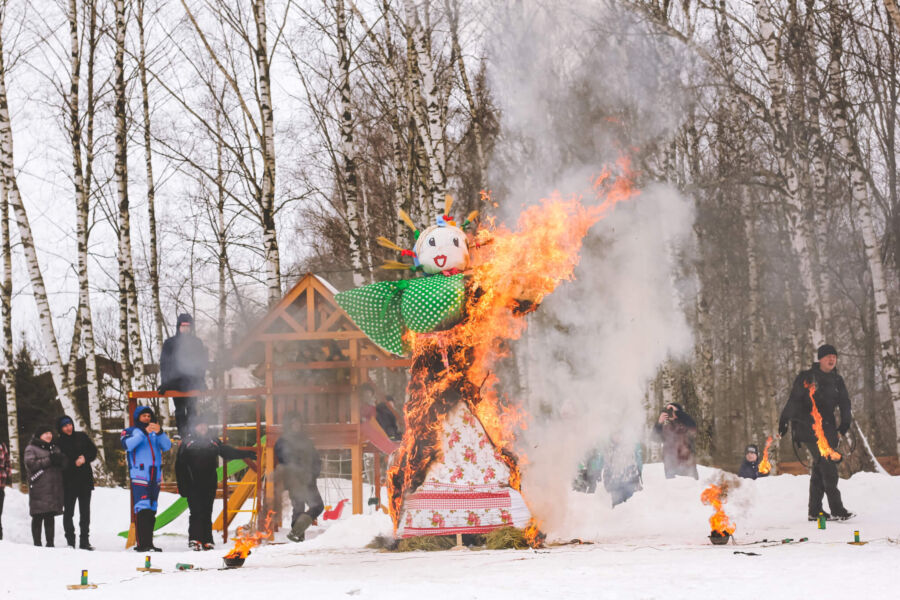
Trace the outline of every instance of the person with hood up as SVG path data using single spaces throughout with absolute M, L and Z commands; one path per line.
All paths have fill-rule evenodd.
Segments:
M 2 515 L 5 496 L 5 487 L 11 483 L 11 463 L 8 448 L 5 443 L 0 442 L 0 540 L 3 540 Z
M 762 477 L 766 477 L 770 473 L 759 473 L 759 457 L 758 446 L 751 444 L 745 448 L 745 457 L 739 469 L 738 476 L 742 478 L 756 479 Z
M 305 531 L 324 510 L 324 504 L 317 487 L 317 479 L 321 470 L 321 459 L 313 443 L 304 431 L 303 422 L 301 416 L 295 413 L 287 416 L 285 420 L 285 427 L 274 448 L 275 457 L 278 464 L 277 470 L 282 479 L 284 487 L 288 490 L 292 505 L 292 530 L 286 535 L 290 541 L 299 542 L 305 540 Z
M 192 422 L 191 430 L 179 446 L 175 466 L 176 477 L 180 495 L 186 498 L 189 506 L 189 547 L 196 551 L 214 549 L 212 534 L 212 514 L 217 486 L 217 470 L 220 455 L 225 460 L 256 458 L 256 452 L 249 450 L 241 450 L 228 445 L 210 433 L 207 418 L 202 415 L 197 415 Z
M 41 529 L 43 528 L 47 547 L 53 547 L 55 534 L 55 516 L 63 513 L 64 504 L 63 475 L 66 459 L 59 447 L 54 442 L 51 427 L 42 426 L 37 429 L 33 438 L 25 450 L 24 456 L 29 488 L 29 512 L 32 518 L 31 528 L 34 545 L 41 546 Z
M 670 479 L 680 475 L 699 479 L 694 452 L 694 442 L 697 431 L 697 425 L 693 418 L 685 412 L 682 406 L 676 403 L 669 403 L 659 417 L 658 422 L 654 428 L 654 433 L 663 441 L 663 460 L 666 479 Z
M 790 423 L 792 428 L 793 443 L 806 445 L 812 458 L 808 504 L 808 520 L 816 521 L 820 512 L 828 519 L 845 520 L 855 516 L 845 508 L 838 486 L 839 476 L 836 462 L 821 455 L 813 428 L 812 403 L 809 386 L 815 385 L 813 397 L 822 420 L 822 427 L 826 440 L 833 450 L 837 447 L 840 435 L 847 435 L 852 421 L 851 404 L 846 386 L 843 379 L 836 369 L 837 353 L 833 345 L 825 344 L 817 349 L 818 362 L 814 362 L 810 369 L 802 371 L 797 375 L 779 421 L 779 435 L 784 436 Z M 826 495 L 831 513 L 824 512 L 822 501 Z M 835 422 L 835 409 L 840 411 L 840 426 Z
M 178 315 L 175 335 L 165 340 L 162 347 L 160 358 L 160 380 L 159 393 L 164 394 L 169 391 L 189 392 L 207 389 L 205 378 L 208 362 L 208 352 L 202 341 L 195 335 L 193 318 L 188 312 Z M 176 427 L 180 436 L 184 439 L 191 431 L 189 422 L 196 412 L 196 397 L 174 397 Z
M 75 533 L 73 519 L 76 501 L 79 506 L 79 526 L 80 532 L 79 549 L 94 550 L 89 540 L 91 495 L 94 488 L 93 472 L 90 463 L 97 458 L 97 448 L 89 436 L 83 432 L 74 430 L 74 420 L 65 414 L 58 420 L 57 429 L 59 433 L 58 445 L 68 461 L 63 472 L 64 502 L 63 525 L 68 547 L 75 547 Z
M 157 504 L 160 489 L 162 462 L 162 452 L 167 451 L 171 448 L 171 441 L 156 422 L 153 411 L 148 406 L 139 406 L 134 410 L 133 417 L 135 425 L 122 431 L 120 439 L 127 456 L 135 518 L 136 545 L 134 550 L 138 552 L 162 551 L 153 545 L 153 532 L 155 527 Z

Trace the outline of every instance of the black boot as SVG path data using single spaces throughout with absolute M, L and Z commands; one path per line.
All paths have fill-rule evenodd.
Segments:
M 162 552 L 162 548 L 156 547 L 153 543 L 153 533 L 155 529 L 156 513 L 152 511 L 146 511 L 150 513 L 148 519 L 149 545 L 148 551 L 158 552 Z
M 75 547 L 75 537 L 73 533 L 70 537 L 70 535 L 66 535 L 66 538 L 67 546 L 74 549 Z
M 151 551 L 153 533 L 151 520 L 155 519 L 152 510 L 140 510 L 135 517 L 135 523 L 136 545 L 134 549 L 137 552 L 144 552 Z
M 92 551 L 96 549 L 91 545 L 87 536 L 83 536 L 80 538 L 79 549 L 90 551 Z

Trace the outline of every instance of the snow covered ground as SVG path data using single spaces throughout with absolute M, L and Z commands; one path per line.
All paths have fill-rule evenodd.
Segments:
M 515 598 L 675 598 L 852 597 L 897 598 L 895 567 L 900 559 L 900 510 L 900 477 L 861 473 L 839 483 L 847 507 L 860 515 L 846 523 L 829 523 L 825 531 L 806 521 L 807 476 L 784 475 L 740 484 L 724 508 L 738 527 L 734 545 L 714 548 L 707 539 L 710 508 L 699 503 L 700 491 L 720 472 L 702 467 L 700 482 L 689 479 L 665 480 L 659 463 L 644 466 L 644 490 L 613 510 L 602 487 L 594 496 L 571 492 L 566 524 L 549 538 L 564 541 L 575 537 L 595 543 L 516 551 L 451 551 L 431 553 L 386 553 L 363 548 L 376 534 L 391 532 L 390 519 L 384 514 L 349 515 L 311 530 L 306 543 L 277 543 L 255 549 L 241 570 L 219 570 L 224 548 L 202 553 L 186 551 L 186 514 L 172 523 L 155 538 L 165 552 L 152 556 L 153 565 L 164 570 L 160 575 L 136 572 L 144 557 L 123 549 L 123 540 L 114 534 L 127 524 L 127 491 L 120 489 L 97 489 L 94 495 L 92 541 L 99 551 L 87 552 L 61 548 L 36 548 L 31 545 L 26 496 L 8 488 L 3 518 L 5 538 L 0 545 L 0 598 L 57 598 L 70 593 L 97 598 L 230 598 L 272 595 L 315 598 Z M 89 569 L 90 582 L 100 584 L 96 590 L 66 591 L 66 584 L 78 583 L 81 569 Z M 848 545 L 856 528 L 869 543 L 863 546 Z M 188 562 L 203 570 L 177 572 L 176 562 Z M 57 545 L 64 545 L 61 518 L 57 518 Z M 784 545 L 778 542 L 787 537 L 810 541 Z M 324 490 L 330 497 L 341 492 L 332 483 Z M 274 541 L 285 542 L 283 528 Z M 175 499 L 163 497 L 161 507 Z

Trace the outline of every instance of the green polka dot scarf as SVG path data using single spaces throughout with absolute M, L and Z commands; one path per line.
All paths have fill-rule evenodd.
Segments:
M 379 282 L 339 293 L 335 297 L 336 301 L 358 327 L 380 348 L 397 355 L 403 355 L 409 350 L 404 347 L 402 337 L 406 330 L 425 333 L 448 328 L 456 324 L 462 317 L 465 300 L 465 275 L 461 273 L 451 276 L 437 275 L 408 280 Z

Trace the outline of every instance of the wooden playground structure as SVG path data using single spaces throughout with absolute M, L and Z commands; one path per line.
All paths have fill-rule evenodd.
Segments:
M 281 500 L 280 485 L 275 476 L 274 446 L 278 439 L 286 416 L 294 412 L 303 418 L 306 432 L 318 450 L 349 450 L 351 459 L 351 504 L 353 514 L 361 514 L 364 508 L 363 487 L 363 454 L 373 453 L 373 496 L 380 501 L 382 454 L 389 455 L 396 447 L 376 422 L 374 407 L 364 402 L 365 395 L 380 402 L 385 396 L 369 375 L 372 369 L 407 369 L 409 359 L 395 357 L 375 346 L 334 301 L 335 288 L 319 277 L 308 272 L 231 350 L 229 368 L 246 368 L 263 384 L 255 387 L 233 388 L 229 381 L 225 388 L 191 392 L 171 392 L 161 395 L 154 391 L 133 391 L 128 394 L 130 416 L 140 400 L 186 396 L 218 399 L 222 440 L 228 443 L 229 432 L 255 432 L 255 444 L 239 447 L 256 451 L 257 470 L 248 467 L 240 481 L 229 481 L 228 464 L 224 464 L 220 480 L 222 511 L 215 520 L 214 529 L 222 531 L 223 540 L 228 540 L 228 526 L 239 512 L 252 512 L 258 524 L 270 510 L 276 511 L 275 523 L 281 523 Z M 252 509 L 242 507 L 252 497 Z

